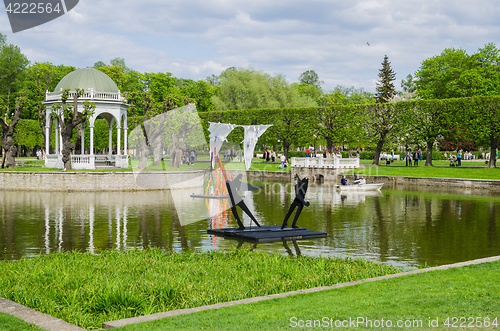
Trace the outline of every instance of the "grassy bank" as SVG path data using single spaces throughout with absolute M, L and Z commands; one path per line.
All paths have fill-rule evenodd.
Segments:
M 394 176 L 428 177 L 456 178 L 473 179 L 485 179 L 500 180 L 500 168 L 472 167 L 435 167 L 437 166 L 430 167 L 420 166 L 416 167 L 382 166 L 366 166 L 350 172 L 367 175 Z
M 471 329 L 469 328 L 500 330 L 500 261 L 483 264 L 406 276 L 398 278 L 376 281 L 337 289 L 270 300 L 184 315 L 132 325 L 118 329 L 123 331 L 196 330 L 288 330 L 293 328 L 310 330 L 334 329 L 336 320 L 345 325 L 337 328 L 344 330 L 386 330 Z M 359 324 L 351 325 L 348 318 L 355 320 L 362 317 Z M 314 325 L 314 320 L 319 321 L 315 328 L 300 327 L 309 324 Z M 397 327 L 398 321 L 402 322 L 402 327 Z M 380 324 L 383 318 L 384 328 Z M 317 327 L 320 321 L 323 327 Z M 368 320 L 372 321 L 370 326 Z
M 279 255 L 238 250 L 227 252 L 181 253 L 168 253 L 158 249 L 125 252 L 107 251 L 97 255 L 73 252 L 0 263 L 0 296 L 83 327 L 92 329 L 101 327 L 103 322 L 113 320 L 171 310 L 200 306 L 252 297 L 333 284 L 398 272 L 396 268 L 363 260 L 298 257 L 290 257 Z

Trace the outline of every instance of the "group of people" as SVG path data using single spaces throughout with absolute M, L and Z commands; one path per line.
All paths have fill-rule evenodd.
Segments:
M 353 181 L 353 184 L 358 185 L 365 185 L 366 183 L 366 179 L 365 181 L 364 176 L 361 176 L 361 177 Z M 341 180 L 341 185 L 348 185 L 348 182 L 345 175 L 344 174 Z
M 182 165 L 183 164 L 190 165 L 194 165 L 194 163 L 197 157 L 197 151 L 194 149 L 190 150 L 192 151 L 185 151 L 181 160 Z
M 232 149 L 227 149 L 224 153 L 224 161 L 232 161 L 235 156 L 236 156 L 235 153 Z
M 422 152 L 420 148 L 417 150 L 416 150 L 412 155 L 411 150 L 408 149 L 406 154 L 404 158 L 406 162 L 406 166 L 412 166 L 412 160 L 413 162 L 413 166 L 418 166 L 418 162 L 421 161 L 422 161 Z
M 276 153 L 273 149 L 272 153 L 270 150 L 267 150 L 263 152 L 263 158 L 265 162 L 275 162 L 276 157 Z
M 461 166 L 461 161 L 463 157 L 462 154 L 462 150 L 459 150 L 456 155 L 453 155 L 451 152 L 448 157 L 448 158 L 450 162 L 450 166 Z M 447 158 L 447 152 L 445 152 L 444 155 L 445 161 Z M 468 152 L 466 152 L 466 153 L 468 157 Z

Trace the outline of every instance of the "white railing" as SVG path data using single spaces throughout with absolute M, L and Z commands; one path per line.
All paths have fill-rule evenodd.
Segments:
M 87 169 L 85 170 L 91 169 L 95 169 L 95 162 L 94 155 L 71 155 L 71 167 L 74 169 Z
M 71 155 L 71 159 L 72 165 L 77 163 L 80 164 L 91 164 L 90 155 Z
M 83 93 L 79 98 L 79 100 L 95 100 L 116 101 L 121 102 L 125 101 L 125 98 L 121 96 L 120 92 L 114 93 L 116 92 L 101 92 L 90 90 Z M 56 101 L 61 100 L 61 91 L 57 92 L 46 92 L 46 101 Z M 68 102 L 72 101 L 73 98 L 77 91 L 70 91 L 68 97 Z
M 291 167 L 305 167 L 328 168 L 338 169 L 345 168 L 359 168 L 360 165 L 359 158 L 331 158 L 313 157 L 309 157 L 301 158 L 291 157 Z
M 95 161 L 96 163 L 99 162 L 101 163 L 110 161 L 111 162 L 114 160 L 110 159 L 108 155 L 95 155 Z

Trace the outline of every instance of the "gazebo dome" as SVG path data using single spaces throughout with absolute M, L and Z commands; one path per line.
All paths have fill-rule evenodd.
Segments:
M 92 89 L 99 92 L 107 92 L 118 93 L 119 91 L 117 86 L 110 77 L 101 71 L 93 68 L 82 68 L 74 71 L 70 73 L 63 77 L 56 87 L 54 92 L 58 92 L 65 89 L 69 89 L 73 91 L 77 88 L 83 89 L 86 91 Z

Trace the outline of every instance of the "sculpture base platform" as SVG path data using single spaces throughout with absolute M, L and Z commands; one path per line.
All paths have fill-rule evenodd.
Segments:
M 228 237 L 236 239 L 241 239 L 259 243 L 280 241 L 318 238 L 327 236 L 327 234 L 323 232 L 314 231 L 303 228 L 293 228 L 287 227 L 282 230 L 280 225 L 264 225 L 260 227 L 254 226 L 241 230 L 237 228 L 233 228 L 211 229 L 207 230 L 207 233 L 220 236 Z
M 213 195 L 195 194 L 191 194 L 190 197 L 193 198 L 213 199 L 229 199 L 229 196 L 227 195 Z

